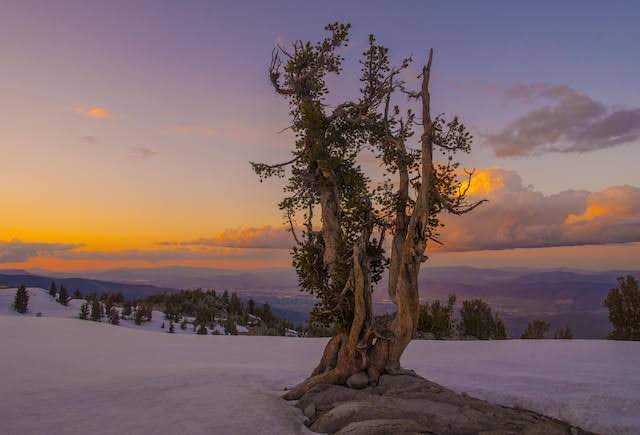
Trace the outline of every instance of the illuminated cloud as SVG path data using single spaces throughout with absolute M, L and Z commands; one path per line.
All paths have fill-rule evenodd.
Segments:
M 81 247 L 83 245 L 77 244 L 47 243 L 36 243 L 22 242 L 18 240 L 0 241 L 0 263 L 17 263 L 26 261 L 32 258 L 40 256 L 55 255 Z
M 444 227 L 439 238 L 445 246 L 432 244 L 431 248 L 446 251 L 461 251 L 494 250 L 635 242 L 640 241 L 640 189 L 632 186 L 617 186 L 598 192 L 568 190 L 554 195 L 546 195 L 523 185 L 521 177 L 515 172 L 496 168 L 476 170 L 468 191 L 472 199 L 484 198 L 490 200 L 469 214 L 463 216 L 443 215 Z M 181 241 L 161 241 L 159 245 L 168 248 L 206 249 L 214 247 L 289 250 L 293 245 L 293 239 L 287 227 L 264 226 L 260 227 L 228 229 L 212 237 Z
M 488 193 L 498 189 L 503 189 L 505 186 L 505 178 L 508 174 L 501 170 L 486 169 L 484 170 L 475 171 L 471 179 L 463 182 L 461 186 L 461 190 L 465 191 L 467 195 L 476 195 Z M 464 180 L 464 174 L 460 174 Z
M 100 107 L 93 107 L 86 112 L 86 115 L 93 118 L 104 118 L 108 117 L 112 114 L 111 113 L 105 109 Z
M 566 86 L 540 83 L 531 85 L 516 85 L 505 92 L 506 100 L 519 100 L 531 102 L 545 100 L 553 102 L 533 110 L 509 123 L 498 133 L 486 135 L 485 140 L 494 150 L 496 155 L 502 157 L 532 155 L 549 152 L 578 153 L 607 148 L 635 141 L 640 137 L 640 108 L 610 108 L 586 95 L 581 94 Z
M 167 241 L 158 243 L 163 246 L 206 247 L 248 248 L 265 249 L 290 249 L 294 243 L 293 237 L 286 227 L 276 227 L 269 225 L 259 227 L 228 229 L 210 238 L 203 238 L 186 241 L 173 242 Z
M 152 149 L 144 147 L 129 147 L 129 157 L 132 159 L 145 159 L 149 158 L 154 157 L 159 153 Z
M 584 245 L 635 242 L 640 241 L 640 188 L 626 185 L 612 187 L 599 192 L 576 191 L 570 190 L 552 195 L 546 195 L 522 184 L 522 180 L 515 172 L 498 169 L 490 169 L 477 172 L 476 179 L 480 182 L 473 196 L 486 198 L 490 201 L 468 214 L 461 216 L 446 215 L 443 220 L 445 224 L 440 239 L 446 244 L 442 247 L 432 246 L 436 249 L 450 251 L 461 251 Z
M 97 118 L 97 119 L 110 117 L 112 113 L 103 107 L 93 106 L 76 105 L 72 108 L 78 114 L 92 118 Z
M 601 192 L 590 194 L 587 200 L 587 206 L 583 213 L 578 215 L 574 214 L 568 216 L 565 222 L 568 224 L 576 224 L 592 222 L 605 217 L 616 219 L 623 220 L 631 216 L 640 216 L 640 189 L 634 188 L 630 186 L 615 186 L 607 189 Z

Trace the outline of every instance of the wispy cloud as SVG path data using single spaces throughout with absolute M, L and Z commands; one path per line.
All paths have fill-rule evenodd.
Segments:
M 158 151 L 145 147 L 129 147 L 129 157 L 132 159 L 146 159 L 154 157 L 158 154 Z
M 607 148 L 635 141 L 640 138 L 640 108 L 610 108 L 586 95 L 579 93 L 567 86 L 539 83 L 518 85 L 505 90 L 505 98 L 510 101 L 517 100 L 530 102 L 545 100 L 553 102 L 532 110 L 509 123 L 499 132 L 485 136 L 485 140 L 494 150 L 496 155 L 502 157 L 531 155 L 549 152 L 578 153 Z
M 0 241 L 0 263 L 17 263 L 27 261 L 32 258 L 40 256 L 55 255 L 76 249 L 83 245 L 79 244 L 47 243 L 36 243 L 24 242 L 17 240 Z
M 286 227 L 276 227 L 269 225 L 264 226 L 245 228 L 228 229 L 209 238 L 204 238 L 182 241 L 163 241 L 158 244 L 162 246 L 199 247 L 217 247 L 240 248 L 271 249 L 290 249 L 294 244 L 293 237 Z

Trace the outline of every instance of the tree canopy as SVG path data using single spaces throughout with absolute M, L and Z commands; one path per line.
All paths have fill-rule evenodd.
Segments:
M 273 177 L 286 177 L 284 197 L 278 205 L 295 241 L 292 257 L 301 289 L 317 297 L 317 302 L 311 314 L 312 321 L 335 326 L 338 333 L 327 346 L 323 359 L 309 382 L 288 396 L 293 399 L 315 383 L 340 382 L 361 369 L 371 370 L 370 380 L 375 383 L 380 372 L 399 370 L 399 358 L 417 328 L 419 313 L 417 278 L 421 262 L 425 262 L 427 243 L 439 243 L 440 211 L 463 215 L 483 202 L 469 202 L 467 196 L 472 174 L 463 170 L 455 159 L 456 152 L 470 152 L 472 137 L 464 125 L 455 117 L 447 121 L 443 115 L 431 116 L 429 85 L 433 56 L 432 49 L 418 79 L 422 81 L 419 90 L 410 90 L 403 78 L 412 62 L 410 57 L 392 65 L 388 48 L 380 45 L 372 34 L 360 59 L 360 88 L 353 98 L 342 97 L 334 92 L 329 105 L 329 78 L 342 76 L 344 59 L 341 52 L 349 43 L 350 24 L 334 23 L 326 26 L 327 36 L 318 42 L 296 40 L 288 47 L 278 45 L 273 51 L 268 75 L 275 92 L 286 100 L 290 108 L 291 126 L 295 139 L 290 160 L 273 164 L 251 162 L 261 181 Z M 380 281 L 385 269 L 389 270 L 388 293 L 399 308 L 385 335 L 374 326 L 371 294 L 374 285 Z M 366 155 L 372 156 L 383 172 L 382 178 L 375 178 L 364 170 L 360 160 Z M 420 136 L 413 130 L 422 129 Z

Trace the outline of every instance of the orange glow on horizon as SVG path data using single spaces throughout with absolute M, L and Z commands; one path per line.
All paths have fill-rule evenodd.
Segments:
M 139 260 L 65 259 L 53 257 L 37 257 L 21 263 L 0 263 L 0 269 L 43 269 L 61 272 L 88 270 L 95 270 L 125 268 L 158 268 L 172 266 L 178 266 L 212 268 L 235 269 L 242 270 L 276 268 L 286 268 L 292 266 L 288 257 L 282 260 L 275 259 L 269 260 L 240 260 L 231 258 L 230 260 L 221 259 L 209 260 L 165 260 L 159 261 Z

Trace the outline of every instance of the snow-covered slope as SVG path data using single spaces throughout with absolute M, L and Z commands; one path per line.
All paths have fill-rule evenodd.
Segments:
M 28 312 L 24 315 L 29 316 L 62 317 L 68 318 L 71 317 L 77 317 L 80 307 L 84 300 L 71 300 L 68 306 L 64 306 L 58 303 L 46 290 L 39 288 L 30 288 L 26 288 L 29 294 Z M 9 315 L 24 316 L 13 311 L 13 304 L 17 288 L 4 288 L 0 290 L 0 315 Z
M 176 434 L 275 434 L 306 433 L 300 413 L 279 398 L 282 387 L 305 377 L 317 361 L 326 340 L 277 337 L 210 336 L 161 334 L 75 319 L 77 308 L 55 307 L 59 316 L 44 313 L 43 317 L 15 315 L 8 309 L 14 295 L 0 289 L 0 434 Z M 424 376 L 457 390 L 509 405 L 520 405 L 562 418 L 597 432 L 612 434 L 640 434 L 640 344 L 591 340 L 533 341 L 510 340 L 499 342 L 413 341 L 403 359 L 403 365 L 415 369 Z M 38 307 L 40 296 L 33 296 L 31 303 Z
M 66 318 L 78 318 L 80 310 L 82 304 L 86 302 L 84 299 L 71 299 L 66 307 L 60 304 L 45 289 L 28 287 L 27 290 L 29 294 L 29 300 L 27 316 Z M 141 330 L 166 333 L 169 327 L 169 321 L 165 320 L 164 314 L 160 311 L 152 310 L 152 319 L 140 325 L 136 325 L 131 315 L 128 319 L 122 318 L 119 326 Z M 17 289 L 13 288 L 0 289 L 0 315 L 7 315 L 22 316 L 13 310 L 12 305 L 14 301 L 15 293 Z M 182 330 L 178 324 L 175 324 L 175 334 L 194 334 L 193 325 L 189 324 L 186 330 Z M 226 334 L 225 328 L 220 325 L 216 325 L 215 332 L 219 334 Z M 244 333 L 248 332 L 247 328 L 237 324 L 237 332 Z M 210 328 L 207 328 L 210 334 L 212 332 Z M 102 321 L 107 323 L 107 318 Z M 164 323 L 165 327 L 161 328 Z

